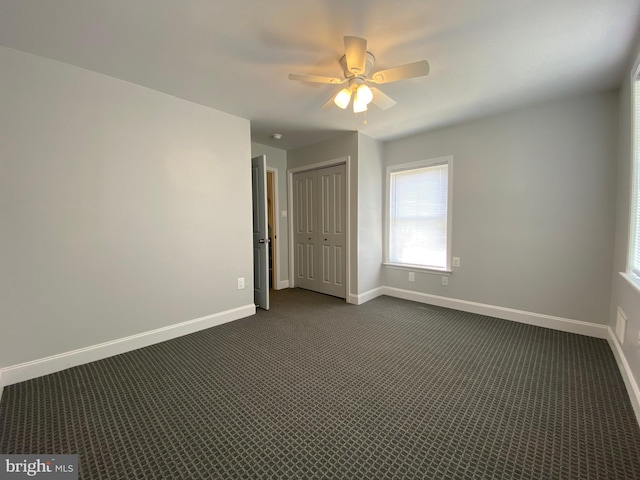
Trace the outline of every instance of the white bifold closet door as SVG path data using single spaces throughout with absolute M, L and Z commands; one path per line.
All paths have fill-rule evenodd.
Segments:
M 342 298 L 346 298 L 346 195 L 346 164 L 298 173 L 293 175 L 294 203 L 294 242 L 295 256 L 294 260 L 295 286 L 320 292 Z

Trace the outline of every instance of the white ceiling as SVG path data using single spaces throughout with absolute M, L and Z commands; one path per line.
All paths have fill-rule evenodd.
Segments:
M 0 45 L 48 57 L 145 86 L 251 120 L 252 140 L 285 149 L 320 141 L 345 130 L 357 129 L 376 139 L 384 140 L 564 95 L 614 89 L 621 83 L 640 19 L 640 0 L 245 0 L 0 0 Z M 399 103 L 385 112 L 371 106 L 365 126 L 349 110 L 319 109 L 340 87 L 288 81 L 288 72 L 341 77 L 338 60 L 343 54 L 343 35 L 365 36 L 369 50 L 377 57 L 374 71 L 427 58 L 432 68 L 429 76 L 380 86 Z M 269 137 L 276 132 L 285 135 L 279 143 Z

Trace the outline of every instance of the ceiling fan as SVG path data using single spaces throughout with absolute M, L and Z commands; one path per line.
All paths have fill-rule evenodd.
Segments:
M 327 102 L 325 106 L 332 102 L 342 109 L 347 109 L 353 97 L 353 109 L 354 113 L 366 112 L 368 103 L 372 103 L 383 110 L 387 109 L 395 105 L 396 101 L 374 86 L 369 86 L 368 84 L 380 85 L 406 79 L 429 75 L 429 63 L 425 60 L 371 73 L 376 59 L 367 49 L 367 41 L 363 38 L 352 36 L 344 36 L 345 54 L 339 61 L 344 73 L 344 79 L 329 77 L 299 74 L 289 74 L 289 80 L 328 84 L 349 84 Z

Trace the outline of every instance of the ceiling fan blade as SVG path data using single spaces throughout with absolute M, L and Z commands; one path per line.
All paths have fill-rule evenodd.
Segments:
M 345 36 L 344 40 L 346 61 L 348 69 L 350 72 L 356 75 L 364 74 L 366 63 L 367 41 L 363 38 L 351 36 Z
M 376 87 L 370 87 L 373 95 L 372 103 L 382 110 L 385 110 L 394 106 L 397 102 Z
M 289 74 L 288 76 L 289 80 L 298 81 L 308 82 L 312 83 L 333 84 L 340 84 L 344 83 L 347 79 L 342 79 L 331 77 L 317 76 L 313 75 L 297 74 Z
M 370 81 L 377 84 L 383 84 L 416 77 L 425 76 L 429 74 L 429 63 L 425 60 L 420 61 L 380 71 L 375 73 L 371 76 Z

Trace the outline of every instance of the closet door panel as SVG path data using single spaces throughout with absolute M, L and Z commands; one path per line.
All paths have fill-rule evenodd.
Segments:
M 317 266 L 318 258 L 317 244 L 318 240 L 317 223 L 317 171 L 309 171 L 293 175 L 294 218 L 295 286 L 313 290 L 318 290 Z
M 346 168 L 344 164 L 318 170 L 319 193 L 320 197 L 318 202 L 319 208 L 318 216 L 320 227 L 318 243 L 322 245 L 319 264 L 322 269 L 320 273 L 318 291 L 346 299 L 346 286 L 345 282 L 346 270 L 345 260 L 346 240 Z

